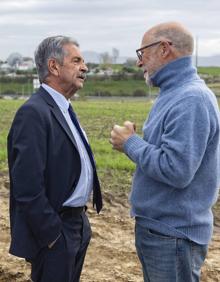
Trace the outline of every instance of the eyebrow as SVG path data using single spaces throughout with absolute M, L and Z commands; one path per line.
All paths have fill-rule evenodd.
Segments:
M 80 61 L 84 61 L 84 59 L 83 58 L 79 56 L 76 56 L 72 58 L 72 61 L 76 61 L 74 60 Z

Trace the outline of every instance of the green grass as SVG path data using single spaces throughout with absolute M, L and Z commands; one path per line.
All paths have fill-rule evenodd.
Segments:
M 220 67 L 199 67 L 198 69 L 198 73 L 201 74 L 206 74 L 216 76 L 220 76 Z
M 130 185 L 131 177 L 133 171 L 135 167 L 133 163 L 123 154 L 113 150 L 109 142 L 111 128 L 116 123 L 121 124 L 126 120 L 131 120 L 136 122 L 138 132 L 141 133 L 141 127 L 151 107 L 151 102 L 129 101 L 124 100 L 125 101 L 74 101 L 73 104 L 82 125 L 86 131 L 94 152 L 100 177 L 105 189 L 117 190 L 122 191 L 127 190 Z M 0 100 L 0 111 L 1 115 L 0 122 L 0 170 L 5 171 L 7 170 L 7 162 L 6 139 L 12 120 L 17 109 L 24 101 L 18 100 Z M 119 177 L 124 180 L 118 181 Z
M 131 178 L 135 165 L 123 154 L 113 150 L 109 141 L 111 128 L 115 124 L 122 124 L 126 120 L 130 120 L 135 122 L 137 127 L 137 131 L 141 134 L 142 125 L 147 116 L 152 104 L 151 102 L 131 101 L 124 100 L 120 101 L 76 101 L 72 102 L 82 125 L 87 133 L 89 139 L 94 152 L 100 177 L 105 189 L 116 189 L 120 191 L 126 191 L 130 185 Z M 12 120 L 17 109 L 24 101 L 20 100 L 0 100 L 0 169 L 2 171 L 7 171 L 7 152 L 6 148 L 7 136 Z M 121 181 L 117 181 L 120 177 Z
M 32 81 L 28 82 L 30 83 L 25 83 L 7 82 L 0 82 L 0 94 L 13 94 L 28 95 L 32 93 L 33 93 L 33 88 Z
M 103 189 L 107 190 L 124 192 L 129 190 L 131 182 L 132 173 L 136 166 L 123 154 L 113 150 L 109 142 L 110 134 L 113 125 L 116 124 L 122 125 L 125 120 L 129 120 L 135 122 L 137 129 L 137 133 L 141 134 L 142 130 L 142 126 L 152 106 L 152 101 L 143 101 L 137 100 L 133 101 L 124 99 L 120 101 L 73 101 L 72 103 L 79 117 L 80 122 L 87 133 L 89 139 L 94 153 Z M 0 100 L 0 171 L 7 171 L 7 152 L 6 148 L 7 136 L 12 120 L 17 109 L 25 101 L 19 100 Z
M 146 87 L 144 80 L 136 80 L 132 79 L 126 80 L 122 80 L 118 81 L 109 79 L 99 80 L 88 78 L 85 83 L 83 89 L 79 91 L 80 96 L 132 96 L 136 90 L 140 90 L 147 95 L 148 91 L 148 87 Z M 26 83 L 4 82 L 0 82 L 0 94 L 11 94 L 29 95 L 34 92 L 33 88 L 32 83 Z M 154 92 L 157 91 L 156 89 L 152 91 Z
M 151 102 L 129 101 L 123 100 L 125 101 L 104 101 L 74 102 L 74 107 L 80 118 L 80 121 L 86 131 L 95 155 L 96 160 L 99 171 L 104 174 L 107 172 L 118 170 L 119 171 L 128 171 L 130 172 L 134 170 L 134 164 L 124 155 L 113 150 L 109 142 L 110 134 L 113 125 L 118 124 L 122 125 L 125 120 L 130 120 L 135 122 L 137 127 L 137 131 L 141 134 L 142 125 L 151 107 Z
M 84 88 L 80 91 L 80 95 L 84 96 L 97 95 L 97 96 L 102 93 L 104 92 L 108 92 L 109 93 L 113 96 L 128 96 L 132 95 L 135 90 L 139 89 L 145 91 L 147 94 L 147 89 L 146 85 L 144 81 L 136 80 L 130 79 L 132 80 L 125 80 L 115 81 L 110 79 L 102 80 L 104 81 L 99 80 L 95 81 L 96 80 L 89 80 L 89 79 L 84 83 Z
M 6 151 L 7 143 L 7 137 L 10 125 L 15 113 L 17 109 L 24 101 L 17 101 L 0 100 L 0 170 L 6 170 L 7 168 L 7 149 Z

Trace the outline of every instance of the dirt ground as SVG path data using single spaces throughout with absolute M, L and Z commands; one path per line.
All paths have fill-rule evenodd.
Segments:
M 104 197 L 105 203 L 105 207 L 103 211 L 99 216 L 91 209 L 87 210 L 92 225 L 93 235 L 87 254 L 82 275 L 81 282 L 139 282 L 143 281 L 141 268 L 135 252 L 134 242 L 133 221 L 129 216 L 129 208 L 126 194 L 121 194 L 116 197 L 109 193 L 105 192 Z M 8 198 L 8 188 L 9 182 L 6 174 L 1 174 L 0 177 L 0 282 L 25 282 L 29 281 L 30 266 L 23 259 L 19 259 L 8 254 L 9 242 Z M 220 281 L 220 204 L 215 207 L 215 230 L 213 238 L 205 264 L 202 270 L 202 282 L 216 282 Z

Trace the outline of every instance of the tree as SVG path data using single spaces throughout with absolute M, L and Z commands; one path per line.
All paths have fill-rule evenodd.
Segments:
M 101 60 L 102 63 L 105 64 L 111 64 L 112 62 L 112 58 L 109 54 L 108 52 L 105 52 L 100 54 Z
M 113 63 L 116 63 L 119 56 L 119 50 L 115 48 L 112 48 L 112 57 L 113 61 L 112 59 Z
M 136 64 L 137 60 L 133 58 L 128 58 L 124 64 L 126 67 L 132 67 L 136 66 Z
M 7 62 L 10 66 L 15 68 L 20 64 L 23 62 L 23 58 L 21 54 L 17 53 L 12 53 L 12 55 L 11 53 L 7 59 Z

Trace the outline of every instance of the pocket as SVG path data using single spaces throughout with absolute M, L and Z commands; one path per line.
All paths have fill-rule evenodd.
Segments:
M 63 230 L 61 230 L 60 234 L 53 246 L 50 248 L 48 246 L 48 250 L 52 252 L 53 251 L 58 250 L 60 248 L 66 248 L 66 240 L 64 235 Z
M 169 235 L 166 235 L 159 232 L 151 229 L 146 229 L 148 230 L 148 234 L 156 238 L 167 239 L 175 239 L 175 238 Z
M 200 245 L 191 241 L 190 240 L 191 248 L 192 266 L 192 268 L 199 270 L 202 266 L 205 260 L 207 253 L 208 249 L 208 245 Z

